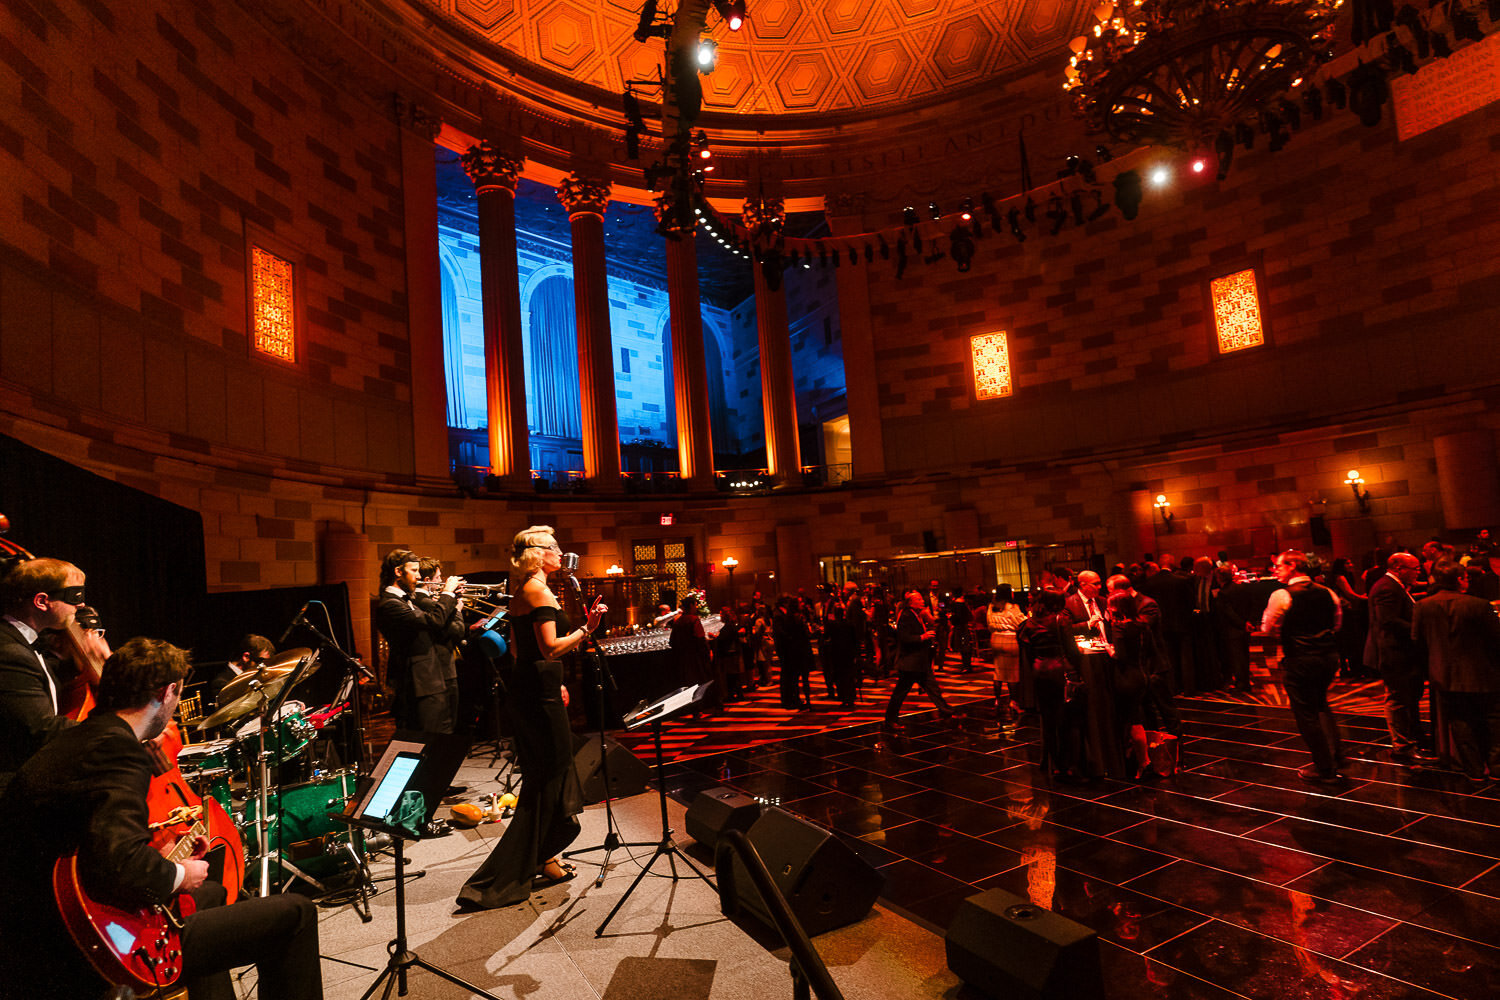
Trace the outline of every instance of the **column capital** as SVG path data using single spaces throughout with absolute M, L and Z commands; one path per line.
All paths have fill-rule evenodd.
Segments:
M 460 156 L 464 169 L 479 194 L 502 190 L 514 195 L 520 173 L 525 161 L 500 152 L 487 140 L 481 140 Z
M 771 245 L 779 239 L 785 224 L 786 214 L 784 203 L 781 198 L 758 195 L 746 200 L 742 209 L 743 224 L 751 231 L 752 238 L 757 245 Z
M 441 118 L 427 107 L 396 90 L 392 95 L 392 114 L 398 125 L 421 135 L 428 140 L 435 140 L 443 128 Z
M 557 198 L 569 212 L 570 217 L 581 214 L 593 214 L 602 218 L 606 211 L 612 192 L 612 186 L 609 181 L 583 175 L 576 172 L 565 177 L 557 188 Z

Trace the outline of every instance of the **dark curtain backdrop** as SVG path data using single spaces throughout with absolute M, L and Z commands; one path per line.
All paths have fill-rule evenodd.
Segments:
M 220 664 L 236 654 L 239 641 L 246 633 L 264 635 L 281 649 L 318 646 L 318 638 L 300 627 L 292 630 L 284 643 L 280 641 L 304 604 L 313 601 L 323 602 L 308 607 L 307 618 L 325 635 L 334 639 L 344 651 L 352 649 L 348 589 L 345 583 L 249 591 L 206 594 L 193 645 L 195 662 L 203 665 L 194 678 L 205 681 Z M 290 697 L 316 707 L 330 702 L 338 688 L 343 668 L 338 656 L 322 655 L 316 673 L 298 686 Z
M 83 469 L 4 435 L 0 435 L 0 509 L 12 522 L 8 538 L 39 556 L 57 557 L 75 563 L 86 575 L 86 597 L 101 615 L 112 646 L 138 634 L 189 645 L 206 590 L 203 526 L 200 514 Z
M 581 413 L 576 328 L 576 306 L 572 281 L 561 277 L 550 277 L 542 281 L 533 292 L 530 302 L 530 333 L 534 392 L 536 397 L 536 433 L 581 441 Z

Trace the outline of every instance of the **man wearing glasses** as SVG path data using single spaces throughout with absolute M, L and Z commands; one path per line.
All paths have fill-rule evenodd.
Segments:
M 70 562 L 41 557 L 15 563 L 0 581 L 0 792 L 6 787 L 20 766 L 57 733 L 75 723 L 60 714 L 61 695 L 76 670 L 56 655 L 42 633 L 64 627 L 84 603 L 85 574 Z M 85 641 L 98 643 L 100 660 L 109 654 L 100 635 L 87 635 Z

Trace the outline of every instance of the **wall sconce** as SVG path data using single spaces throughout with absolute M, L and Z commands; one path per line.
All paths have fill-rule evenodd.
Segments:
M 731 602 L 734 598 L 734 573 L 740 562 L 733 556 L 728 556 L 723 560 L 722 564 L 729 574 L 729 582 L 728 587 Z
M 1175 515 L 1171 513 L 1169 509 L 1171 505 L 1165 494 L 1159 494 L 1155 496 L 1154 507 L 1160 514 L 1164 527 L 1168 534 L 1173 532 L 1172 524 L 1175 519 Z
M 617 564 L 611 564 L 605 571 L 608 576 L 618 576 L 623 575 L 625 571 Z
M 1368 514 L 1370 495 L 1367 491 L 1363 491 L 1359 488 L 1366 482 L 1360 475 L 1358 469 L 1350 469 L 1344 484 L 1349 486 L 1362 514 Z

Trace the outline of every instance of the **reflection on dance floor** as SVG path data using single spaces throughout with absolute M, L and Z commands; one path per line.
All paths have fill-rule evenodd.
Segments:
M 1180 774 L 1147 786 L 1107 779 L 1094 784 L 1053 784 L 1037 770 L 1039 731 L 1032 725 L 1000 727 L 986 702 L 973 702 L 966 716 L 944 722 L 931 713 L 909 716 L 900 735 L 860 721 L 791 733 L 736 731 L 718 719 L 722 740 L 743 748 L 680 760 L 669 767 L 670 792 L 687 803 L 701 789 L 726 784 L 775 803 L 837 831 L 886 874 L 884 902 L 941 931 L 961 898 L 999 886 L 1096 929 L 1102 940 L 1110 997 L 1494 997 L 1500 991 L 1500 786 L 1479 787 L 1450 772 L 1407 770 L 1384 761 L 1385 726 L 1378 714 L 1347 714 L 1348 706 L 1369 709 L 1369 696 L 1358 688 L 1342 690 L 1341 720 L 1352 757 L 1344 787 L 1314 790 L 1295 775 L 1308 758 L 1275 686 L 1242 701 L 1179 699 L 1186 725 Z M 951 691 L 963 679 L 943 675 Z

